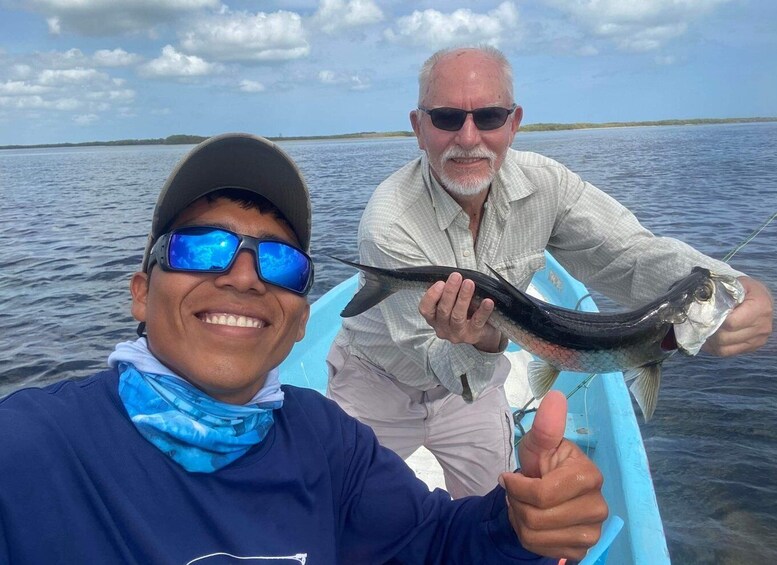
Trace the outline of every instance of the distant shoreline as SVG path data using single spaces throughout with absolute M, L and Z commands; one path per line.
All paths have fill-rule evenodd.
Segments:
M 753 117 L 749 118 L 672 119 L 666 120 L 631 122 L 581 123 L 562 124 L 558 123 L 536 123 L 521 126 L 520 131 L 527 132 L 555 131 L 585 129 L 654 126 L 697 125 L 772 122 L 777 122 L 777 117 Z M 169 136 L 165 138 L 131 139 L 108 141 L 96 141 L 73 143 L 63 143 L 20 145 L 6 145 L 0 146 L 0 150 L 71 147 L 110 146 L 154 145 L 187 145 L 200 143 L 209 136 L 203 136 L 179 134 Z M 344 134 L 313 136 L 285 136 L 267 137 L 273 141 L 333 140 L 342 139 L 357 139 L 399 137 L 413 137 L 414 133 L 410 131 L 395 131 L 391 132 L 363 132 Z

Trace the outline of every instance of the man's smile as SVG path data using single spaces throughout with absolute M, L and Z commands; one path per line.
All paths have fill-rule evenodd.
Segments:
M 197 315 L 199 319 L 208 324 L 238 327 L 261 328 L 265 326 L 266 322 L 258 318 L 237 314 L 221 312 L 204 312 Z
M 463 157 L 454 158 L 450 159 L 450 160 L 457 164 L 464 164 L 462 165 L 477 163 L 487 159 L 483 157 L 471 157 L 467 158 Z

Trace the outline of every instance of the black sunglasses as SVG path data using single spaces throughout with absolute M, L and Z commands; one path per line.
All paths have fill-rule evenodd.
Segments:
M 515 111 L 518 105 L 514 104 L 510 108 L 494 107 L 489 107 L 479 108 L 469 111 L 457 108 L 445 107 L 430 109 L 419 106 L 418 109 L 426 113 L 430 116 L 433 125 L 437 128 L 446 131 L 458 131 L 464 124 L 468 114 L 472 114 L 474 123 L 479 130 L 487 131 L 497 129 L 504 125 L 509 115 Z
M 230 269 L 242 249 L 248 249 L 255 254 L 257 274 L 260 280 L 301 295 L 307 295 L 313 283 L 314 271 L 312 259 L 303 251 L 283 241 L 272 239 L 262 239 L 236 233 L 222 228 L 209 226 L 195 226 L 176 229 L 161 236 L 154 245 L 151 251 L 150 269 L 155 260 L 163 270 L 170 271 L 209 273 L 223 273 Z

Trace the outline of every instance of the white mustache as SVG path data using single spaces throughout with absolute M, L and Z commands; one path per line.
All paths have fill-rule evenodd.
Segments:
M 465 150 L 459 147 L 451 147 L 443 152 L 443 160 L 447 160 L 461 158 L 484 158 L 493 163 L 496 157 L 495 153 L 485 148 L 475 148 L 471 150 Z

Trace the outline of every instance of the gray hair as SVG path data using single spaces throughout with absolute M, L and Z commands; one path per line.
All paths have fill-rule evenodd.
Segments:
M 513 74 L 511 64 L 500 50 L 490 45 L 479 45 L 471 47 L 456 47 L 441 49 L 431 55 L 423 64 L 420 70 L 418 78 L 419 83 L 418 106 L 422 105 L 424 96 L 428 90 L 429 84 L 433 70 L 437 63 L 449 55 L 457 51 L 466 50 L 472 50 L 477 51 L 492 59 L 499 65 L 506 88 L 511 98 L 513 98 Z

